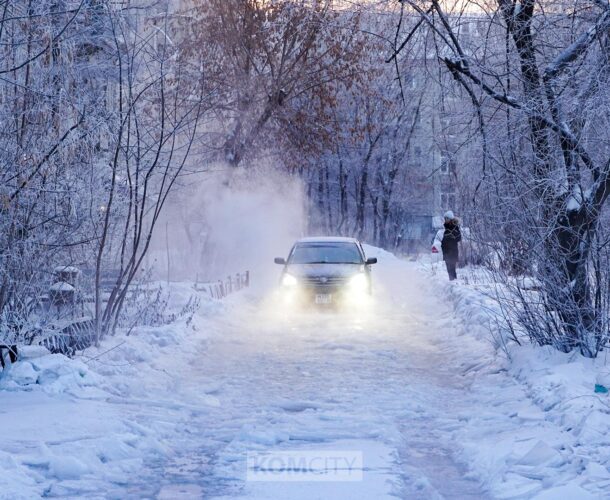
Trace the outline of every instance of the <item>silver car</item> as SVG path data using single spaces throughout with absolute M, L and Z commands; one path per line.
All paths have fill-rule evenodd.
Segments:
M 283 295 L 289 300 L 302 305 L 335 306 L 353 302 L 372 294 L 371 265 L 377 263 L 377 258 L 367 258 L 360 242 L 354 238 L 334 237 L 317 237 L 315 238 L 304 238 L 296 241 L 289 253 L 288 258 L 276 258 L 275 263 L 284 266 L 280 280 L 280 284 Z

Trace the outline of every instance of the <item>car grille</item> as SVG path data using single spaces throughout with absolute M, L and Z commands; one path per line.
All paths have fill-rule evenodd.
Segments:
M 313 286 L 340 286 L 346 283 L 347 279 L 345 277 L 341 277 L 333 276 L 335 277 L 327 276 L 321 276 L 311 277 L 307 276 L 302 278 L 303 284 Z

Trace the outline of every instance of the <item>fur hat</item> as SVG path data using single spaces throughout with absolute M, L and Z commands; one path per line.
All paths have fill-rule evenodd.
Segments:
M 453 211 L 449 210 L 446 213 L 445 211 L 444 218 L 446 219 L 453 220 L 455 217 Z

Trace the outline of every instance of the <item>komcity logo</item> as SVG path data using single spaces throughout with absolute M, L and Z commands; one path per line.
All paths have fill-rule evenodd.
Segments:
M 361 451 L 345 450 L 300 450 L 288 451 L 284 450 L 275 452 L 268 451 L 264 452 L 248 452 L 247 457 L 247 481 L 334 481 L 338 482 L 347 481 L 363 481 L 363 455 Z

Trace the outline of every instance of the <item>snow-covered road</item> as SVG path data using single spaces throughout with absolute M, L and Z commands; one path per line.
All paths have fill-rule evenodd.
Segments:
M 209 463 L 182 480 L 201 485 L 202 491 L 211 496 L 264 498 L 373 498 L 403 497 L 417 494 L 429 497 L 435 492 L 454 497 L 484 496 L 477 484 L 464 478 L 465 467 L 452 459 L 453 444 L 450 433 L 455 425 L 455 414 L 466 409 L 467 382 L 459 376 L 463 348 L 456 352 L 459 341 L 452 330 L 451 308 L 440 302 L 419 271 L 395 260 L 395 265 L 383 264 L 377 269 L 378 299 L 372 310 L 361 314 L 306 314 L 283 319 L 255 300 L 239 306 L 215 320 L 215 336 L 202 344 L 182 375 L 178 399 L 191 402 L 194 394 L 205 392 L 219 401 L 217 406 L 208 407 L 189 422 L 193 431 L 181 446 L 183 452 L 168 466 L 171 471 L 200 457 L 209 457 Z M 365 470 L 363 483 L 345 482 L 317 483 L 245 482 L 247 451 L 362 450 Z M 176 492 L 172 485 L 168 499 Z
M 218 406 L 200 414 L 193 422 L 200 440 L 180 459 L 188 462 L 188 456 L 212 456 L 211 467 L 204 469 L 204 491 L 210 495 L 234 496 L 243 494 L 251 498 L 364 498 L 406 497 L 415 494 L 430 497 L 434 491 L 458 498 L 483 495 L 476 484 L 463 478 L 464 466 L 453 461 L 451 431 L 455 423 L 455 414 L 466 409 L 467 382 L 459 376 L 464 350 L 452 329 L 452 313 L 449 306 L 441 303 L 422 275 L 412 267 L 398 261 L 386 262 L 376 270 L 377 302 L 372 309 L 361 314 L 306 314 L 282 319 L 254 301 L 218 318 L 216 334 L 191 361 L 183 388 L 185 401 L 204 386 L 219 402 Z M 363 452 L 365 470 L 363 483 L 271 483 L 245 482 L 245 455 L 249 450 L 355 450 Z
M 35 388 L 32 392 L 6 392 L 0 418 L 0 467 L 16 476 L 0 481 L 0 498 L 8 491 L 30 499 L 32 495 L 116 498 L 182 498 L 333 499 L 530 497 L 542 490 L 545 477 L 561 471 L 565 461 L 547 443 L 557 447 L 562 435 L 526 397 L 521 386 L 495 365 L 491 345 L 468 334 L 422 268 L 377 250 L 380 262 L 375 271 L 375 307 L 356 314 L 301 314 L 287 319 L 263 296 L 254 292 L 238 294 L 221 304 L 207 304 L 195 319 L 195 327 L 176 332 L 175 326 L 141 329 L 123 345 L 116 339 L 104 346 L 96 360 L 88 360 L 90 383 L 80 383 L 75 390 Z M 246 481 L 246 454 L 254 452 L 315 452 L 357 451 L 363 456 L 363 481 L 326 482 Z M 514 457 L 515 472 L 506 473 L 506 447 Z

